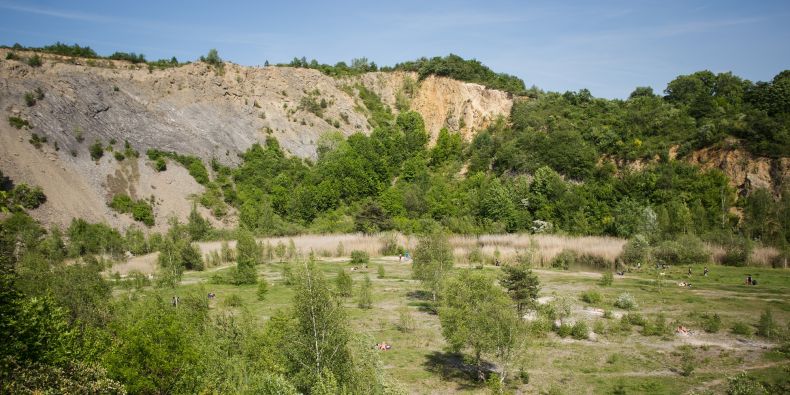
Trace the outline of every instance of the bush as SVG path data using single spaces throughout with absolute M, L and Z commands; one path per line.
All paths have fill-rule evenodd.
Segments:
M 103 157 L 104 153 L 104 148 L 102 144 L 99 140 L 97 140 L 89 147 L 89 151 L 91 158 L 95 161 L 96 161 Z
M 405 306 L 398 309 L 398 313 L 399 319 L 397 327 L 399 331 L 404 332 L 412 332 L 415 328 L 415 321 L 413 316 L 409 308 Z
M 625 321 L 630 325 L 645 326 L 647 323 L 646 319 L 640 313 L 633 312 L 625 314 L 621 317 L 621 321 Z
M 725 253 L 722 258 L 722 265 L 741 267 L 747 265 L 750 260 L 751 252 L 752 254 L 753 244 L 748 238 L 738 237 L 732 239 L 725 247 Z
M 156 159 L 154 165 L 154 169 L 158 172 L 164 171 L 167 170 L 167 167 L 165 159 L 160 157 Z
M 134 220 L 141 222 L 150 227 L 155 224 L 155 219 L 152 206 L 144 200 L 138 200 L 132 208 L 132 216 Z
M 15 186 L 11 192 L 10 190 L 10 196 L 13 203 L 29 210 L 37 208 L 47 200 L 46 196 L 41 188 L 37 186 L 33 187 L 28 186 L 27 184 L 22 183 Z
M 667 325 L 666 316 L 662 313 L 657 314 L 652 322 L 645 321 L 642 332 L 644 336 L 663 336 L 671 334 L 671 328 Z
M 712 314 L 703 314 L 701 317 L 701 326 L 704 331 L 710 333 L 717 333 L 720 329 L 722 324 L 720 316 L 716 313 Z
M 384 266 L 381 264 L 380 263 L 377 267 L 377 276 L 380 280 L 381 279 L 385 278 L 386 273 L 385 272 Z
M 344 270 L 340 269 L 337 274 L 335 281 L 336 291 L 339 296 L 348 297 L 352 295 L 352 291 L 353 281 L 350 275 Z
M 727 395 L 757 395 L 768 394 L 764 386 L 756 379 L 745 372 L 741 372 L 735 376 L 728 378 Z
M 735 322 L 731 328 L 731 332 L 736 335 L 749 336 L 753 334 L 753 330 L 751 326 L 745 323 L 741 322 Z
M 596 304 L 601 302 L 602 298 L 599 292 L 592 290 L 588 290 L 590 291 L 583 292 L 581 295 L 581 300 L 587 303 L 592 304 Z
M 613 275 L 611 271 L 607 271 L 603 273 L 601 278 L 598 283 L 601 286 L 611 286 L 613 282 Z
M 658 244 L 653 251 L 655 258 L 664 263 L 675 265 L 686 264 L 705 263 L 710 261 L 710 253 L 703 243 L 698 237 L 691 235 L 680 235 L 677 239 L 664 241 Z
M 240 296 L 236 294 L 231 294 L 226 297 L 223 304 L 229 307 L 239 307 L 243 305 L 243 302 Z
M 681 375 L 688 377 L 692 375 L 694 370 L 696 366 L 693 347 L 689 346 L 681 346 Z
M 613 306 L 623 309 L 628 310 L 632 310 L 638 307 L 634 297 L 628 293 L 621 293 L 618 297 Z
M 556 332 L 560 337 L 564 338 L 570 335 L 571 335 L 573 327 L 570 325 L 566 323 L 562 323 L 556 328 Z
M 650 247 L 647 238 L 641 235 L 636 235 L 629 240 L 623 248 L 623 251 L 620 258 L 625 264 L 632 266 L 636 266 L 643 263 L 647 263 Z
M 17 129 L 20 129 L 24 127 L 27 128 L 31 127 L 28 121 L 22 118 L 13 116 L 9 116 L 8 118 L 9 124 Z
M 29 107 L 31 107 L 35 105 L 37 101 L 35 96 L 33 92 L 28 92 L 24 94 L 24 98 L 25 104 Z
M 766 309 L 761 315 L 760 319 L 757 325 L 756 335 L 767 338 L 772 338 L 776 337 L 778 331 L 778 327 L 772 316 L 772 312 L 770 309 Z
M 577 252 L 573 250 L 565 249 L 552 259 L 551 263 L 551 267 L 559 269 L 568 270 L 572 266 L 576 264 L 578 256 Z
M 114 154 L 114 158 L 119 162 L 124 160 L 125 159 L 125 155 L 121 152 L 119 151 L 115 151 Z
M 369 255 L 367 252 L 359 250 L 355 250 L 351 252 L 351 263 L 354 264 L 367 264 L 369 261 Z
M 210 49 L 205 57 L 201 56 L 200 60 L 207 63 L 211 65 L 217 66 L 222 64 L 222 60 L 218 54 L 218 51 L 215 49 Z
M 581 320 L 576 322 L 573 326 L 571 330 L 571 335 L 574 339 L 581 340 L 587 340 L 589 337 L 589 330 L 588 326 L 586 322 Z
M 381 249 L 381 254 L 387 256 L 392 256 L 402 254 L 406 251 L 404 248 L 398 244 L 397 234 L 393 233 L 386 233 L 381 240 L 383 245 Z
M 113 197 L 109 205 L 111 208 L 120 213 L 131 213 L 132 209 L 134 205 L 134 201 L 129 195 L 123 194 L 118 194 Z
M 34 67 L 39 67 L 43 65 L 43 64 L 42 60 L 38 54 L 34 54 L 32 57 L 28 58 L 27 63 L 29 66 Z
M 267 282 L 263 279 L 259 281 L 256 293 L 258 300 L 262 301 L 265 300 L 266 294 L 267 294 L 269 290 Z
M 596 320 L 593 325 L 593 332 L 597 334 L 601 335 L 606 333 L 606 326 L 603 320 Z

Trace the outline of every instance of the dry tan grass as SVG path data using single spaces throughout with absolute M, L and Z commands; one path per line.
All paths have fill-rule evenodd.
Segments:
M 772 261 L 777 258 L 780 254 L 778 250 L 772 247 L 758 247 L 753 250 L 751 257 L 751 265 L 757 266 L 761 266 L 772 267 Z
M 454 236 L 449 239 L 455 250 L 455 255 L 465 261 L 469 252 L 477 246 L 486 257 L 493 257 L 498 250 L 501 261 L 507 262 L 514 260 L 518 254 L 527 254 L 532 248 L 534 252 L 534 260 L 536 265 L 545 266 L 555 256 L 565 249 L 573 250 L 581 254 L 587 254 L 599 256 L 613 263 L 620 254 L 627 240 L 610 237 L 574 237 L 554 235 L 506 234 L 497 235 L 482 235 L 478 237 L 468 236 Z
M 492 258 L 498 250 L 500 259 L 505 262 L 514 260 L 517 254 L 526 254 L 530 248 L 535 247 L 535 259 L 546 263 L 565 248 L 581 253 L 600 256 L 609 261 L 613 261 L 621 252 L 626 240 L 608 237 L 573 237 L 549 235 L 509 234 L 507 235 L 451 236 L 450 242 L 454 249 L 454 253 L 459 261 L 466 262 L 470 252 L 479 246 L 484 257 Z M 348 256 L 352 250 L 362 250 L 374 257 L 381 256 L 384 234 L 369 235 L 359 234 L 338 234 L 336 235 L 303 235 L 291 237 L 260 238 L 258 241 L 276 246 L 279 242 L 288 245 L 292 239 L 299 254 L 306 255 L 312 251 L 318 256 L 337 256 L 338 244 L 343 244 L 343 256 Z M 417 237 L 397 234 L 398 242 L 409 251 L 413 250 L 419 242 Z M 201 243 L 201 249 L 204 254 L 212 250 L 221 248 L 219 242 Z

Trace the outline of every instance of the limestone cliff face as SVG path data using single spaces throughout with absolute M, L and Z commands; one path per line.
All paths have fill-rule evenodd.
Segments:
M 378 93 L 384 102 L 395 108 L 398 94 L 406 95 L 411 109 L 421 114 L 433 143 L 441 128 L 446 127 L 450 132 L 461 133 L 465 141 L 470 141 L 476 132 L 486 128 L 499 117 L 508 117 L 513 105 L 513 101 L 508 93 L 487 88 L 481 85 L 457 81 L 449 78 L 432 76 L 418 82 L 416 73 L 398 73 L 369 73 L 360 78 L 361 82 Z M 414 82 L 416 87 L 410 95 L 405 93 L 410 82 Z
M 774 159 L 754 156 L 743 149 L 737 148 L 706 148 L 694 152 L 686 159 L 691 163 L 698 165 L 703 169 L 718 168 L 730 179 L 730 185 L 743 195 L 754 189 L 761 188 L 768 189 L 777 194 L 781 192 L 782 188 L 790 185 L 790 157 Z
M 184 219 L 191 205 L 189 197 L 204 191 L 183 169 L 169 169 L 161 174 L 154 172 L 144 153 L 152 148 L 200 156 L 206 162 L 213 158 L 230 165 L 239 163 L 238 154 L 269 136 L 276 137 L 284 149 L 292 155 L 307 158 L 314 157 L 317 139 L 328 130 L 340 130 L 345 136 L 356 132 L 371 133 L 367 111 L 358 95 L 357 84 L 361 84 L 376 92 L 397 114 L 396 103 L 400 95 L 410 110 L 421 112 L 433 141 L 441 128 L 445 126 L 467 139 L 497 118 L 508 116 L 512 101 L 506 93 L 488 89 L 479 85 L 432 77 L 418 83 L 413 73 L 381 72 L 346 78 L 332 78 L 315 70 L 284 67 L 245 67 L 226 62 L 221 70 L 201 62 L 164 70 L 155 70 L 121 61 L 76 59 L 43 54 L 44 66 L 33 68 L 20 61 L 5 59 L 8 50 L 0 48 L 0 111 L 4 120 L 0 123 L 0 170 L 14 180 L 43 186 L 49 200 L 35 215 L 46 222 L 66 224 L 72 216 L 106 221 L 115 226 L 125 226 L 131 222 L 107 209 L 106 204 L 113 194 L 123 190 L 138 198 L 154 196 L 159 202 L 155 207 L 158 223 L 165 223 L 169 214 Z M 97 141 L 121 151 L 126 143 L 143 155 L 133 163 L 116 161 L 110 152 L 98 161 L 91 160 L 87 147 Z M 13 129 L 6 120 L 10 115 L 30 122 L 30 128 Z M 34 133 L 48 141 L 39 149 L 34 149 L 27 141 Z M 39 90 L 45 95 L 30 106 L 26 103 L 25 94 Z

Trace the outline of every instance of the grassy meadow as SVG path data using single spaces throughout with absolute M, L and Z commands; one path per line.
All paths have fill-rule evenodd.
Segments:
M 586 341 L 558 335 L 540 314 L 528 313 L 525 319 L 529 321 L 527 341 L 520 347 L 508 390 L 520 393 L 575 394 L 604 393 L 723 393 L 728 385 L 727 378 L 743 371 L 772 383 L 787 383 L 790 364 L 787 346 L 779 340 L 756 336 L 756 325 L 767 308 L 781 331 L 787 331 L 790 319 L 790 272 L 783 269 L 705 265 L 676 266 L 658 270 L 646 267 L 614 277 L 611 285 L 600 285 L 602 273 L 587 268 L 555 269 L 540 266 L 540 257 L 533 267 L 541 282 L 539 303 L 550 303 L 559 297 L 570 301 L 571 313 L 566 322 L 586 322 L 590 336 Z M 392 349 L 378 352 L 383 368 L 410 393 L 438 394 L 453 393 L 489 393 L 487 386 L 474 379 L 470 363 L 463 356 L 448 352 L 437 314 L 420 283 L 412 278 L 410 263 L 395 256 L 380 256 L 380 237 L 345 235 L 341 236 L 305 236 L 292 238 L 299 255 L 312 253 L 331 283 L 341 270 L 351 274 L 355 295 L 366 274 L 373 282 L 373 307 L 367 310 L 358 307 L 354 296 L 343 299 L 353 328 L 371 347 L 383 341 L 392 345 Z M 231 310 L 245 313 L 262 326 L 277 311 L 289 308 L 293 294 L 284 274 L 287 267 L 300 264 L 299 259 L 274 259 L 258 266 L 258 273 L 270 286 L 264 300 L 257 299 L 257 286 L 238 286 L 212 283 L 211 277 L 234 266 L 232 262 L 201 271 L 186 272 L 172 295 L 216 293 L 209 306 L 216 312 Z M 567 239 L 555 236 L 540 236 L 519 240 L 512 236 L 486 236 L 479 238 L 451 238 L 456 258 L 455 270 L 482 270 L 496 276 L 501 269 L 491 264 L 468 264 L 469 251 L 480 245 L 489 263 L 497 250 L 504 264 L 510 264 L 517 255 L 535 244 L 544 261 L 571 244 L 581 251 L 607 255 L 622 247 L 621 240 L 604 238 Z M 367 266 L 351 263 L 348 254 L 354 249 L 367 251 L 373 256 Z M 614 306 L 622 293 L 631 294 L 637 306 L 629 310 Z M 663 315 L 667 330 L 659 335 L 647 333 L 659 315 Z M 220 242 L 200 243 L 204 254 L 220 248 Z M 262 239 L 259 244 L 289 244 L 288 239 Z M 759 285 L 745 286 L 746 275 L 751 275 Z M 398 236 L 407 249 L 417 241 Z M 116 285 L 115 295 L 122 298 L 128 291 Z M 675 333 L 678 326 L 690 331 L 686 334 Z M 680 282 L 689 282 L 692 287 L 680 287 Z M 384 276 L 379 277 L 379 267 L 383 268 Z M 703 277 L 705 266 L 711 271 Z

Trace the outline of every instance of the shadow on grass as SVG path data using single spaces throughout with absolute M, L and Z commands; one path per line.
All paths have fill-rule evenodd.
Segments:
M 422 312 L 434 315 L 438 314 L 434 301 L 430 292 L 422 290 L 413 291 L 407 292 L 406 296 L 414 301 L 407 303 L 411 306 L 416 306 L 420 312 Z
M 481 388 L 485 382 L 479 380 L 477 367 L 473 364 L 465 360 L 463 355 L 459 353 L 455 353 L 435 351 L 428 355 L 423 365 L 427 371 L 441 376 L 443 380 L 450 381 L 457 383 L 460 390 L 469 390 Z M 483 374 L 487 377 L 492 372 L 495 367 L 494 365 L 484 361 L 482 367 Z

